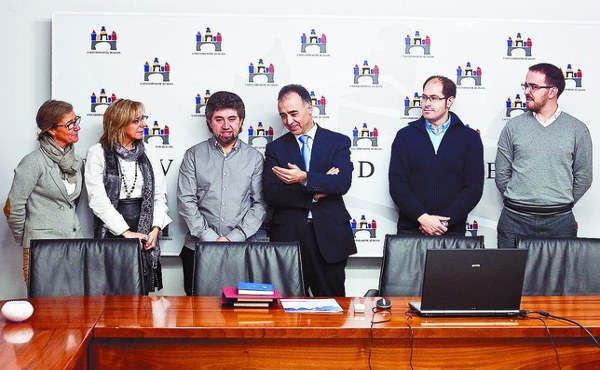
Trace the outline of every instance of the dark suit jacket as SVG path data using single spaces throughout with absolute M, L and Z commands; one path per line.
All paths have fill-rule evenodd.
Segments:
M 288 133 L 267 145 L 265 165 L 263 173 L 263 190 L 266 201 L 274 209 L 270 230 L 270 241 L 291 241 L 303 239 L 308 211 L 312 210 L 313 224 L 318 244 L 322 257 L 329 263 L 340 262 L 357 251 L 349 221 L 351 217 L 345 207 L 342 195 L 348 191 L 351 185 L 353 165 L 350 159 L 350 138 L 318 126 L 312 147 L 310 167 L 306 187 L 299 184 L 285 184 L 273 173 L 272 168 L 276 166 L 287 168 L 287 163 L 293 163 L 305 171 L 305 167 L 298 142 L 293 134 Z M 314 204 L 312 196 L 318 193 L 329 194 Z M 338 175 L 325 175 L 331 167 L 336 167 L 340 170 Z

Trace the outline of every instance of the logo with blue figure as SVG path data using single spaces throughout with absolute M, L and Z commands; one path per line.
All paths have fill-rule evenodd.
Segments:
M 165 125 L 163 128 L 159 125 L 158 121 L 154 121 L 153 125 L 145 127 L 144 132 L 144 142 L 149 143 L 150 138 L 158 138 L 162 141 L 162 145 L 169 145 L 169 137 L 170 131 L 169 126 Z
M 468 61 L 464 69 L 459 65 L 456 70 L 456 74 L 457 78 L 456 83 L 458 86 L 462 86 L 462 80 L 467 79 L 473 79 L 475 83 L 475 86 L 481 86 L 482 70 L 479 66 L 473 69 L 470 61 Z
M 311 29 L 311 30 L 308 36 L 303 32 L 300 38 L 301 42 L 301 53 L 307 53 L 307 48 L 312 46 L 319 47 L 319 53 L 323 54 L 327 52 L 326 48 L 327 44 L 327 37 L 323 32 L 320 36 L 316 33 L 315 29 Z
M 199 30 L 196 35 L 196 51 L 201 51 L 202 47 L 207 44 L 213 46 L 215 52 L 222 52 L 222 42 L 223 38 L 220 32 L 213 34 L 210 27 L 206 27 L 203 35 Z
M 423 39 L 420 34 L 420 31 L 417 30 L 412 38 L 408 33 L 405 38 L 405 54 L 407 55 L 411 54 L 411 49 L 415 48 L 419 48 L 423 49 L 423 55 L 431 55 L 431 39 L 427 34 Z
M 367 60 L 364 60 L 361 67 L 356 63 L 353 69 L 354 80 L 354 84 L 358 85 L 361 78 L 371 79 L 372 84 L 376 85 L 379 84 L 379 77 L 380 71 L 378 65 L 370 66 Z
M 162 76 L 163 82 L 170 81 L 170 66 L 168 62 L 163 65 L 159 62 L 159 58 L 155 57 L 152 64 L 149 64 L 147 60 L 144 65 L 144 81 L 149 81 L 149 77 L 154 74 L 158 74 Z
M 260 120 L 256 126 L 257 127 L 249 126 L 248 131 L 248 144 L 254 146 L 253 144 L 256 139 L 265 139 L 267 144 L 273 141 L 273 137 L 274 133 L 272 126 L 266 129 Z
M 325 96 L 321 95 L 318 99 L 314 91 L 310 91 L 310 96 L 312 104 L 315 109 L 313 109 L 313 115 L 317 110 L 319 116 L 325 116 L 326 114 L 326 100 Z
M 421 101 L 421 97 L 418 92 L 414 92 L 413 98 L 409 98 L 409 96 L 406 96 L 404 100 L 404 114 L 405 116 L 409 116 L 411 110 L 415 109 L 419 110 L 419 117 L 422 110 Z
M 515 111 L 520 111 L 525 112 L 527 109 L 526 104 L 527 103 L 522 100 L 520 92 L 515 95 L 514 101 L 513 99 L 512 101 L 510 97 L 507 98 L 506 103 L 506 117 L 511 117 L 512 112 Z
M 357 147 L 360 140 L 365 140 L 370 141 L 372 147 L 377 147 L 378 143 L 378 132 L 377 128 L 373 128 L 371 131 L 368 127 L 368 123 L 364 122 L 360 130 L 355 126 L 353 130 L 352 139 L 352 146 Z
M 351 226 L 353 234 L 355 239 L 357 238 L 357 234 L 364 231 L 369 233 L 369 239 L 375 239 L 377 230 L 377 224 L 375 219 L 373 219 L 369 222 L 364 214 L 362 214 L 358 222 L 353 218 L 351 222 Z
M 249 79 L 249 83 L 254 83 L 254 78 L 257 76 L 267 76 L 267 83 L 274 83 L 274 79 L 275 67 L 271 62 L 267 67 L 265 63 L 261 57 L 256 66 L 251 62 L 248 67 Z
M 90 97 L 91 108 L 91 112 L 97 113 L 96 112 L 96 108 L 99 106 L 107 106 L 111 104 L 113 102 L 117 100 L 117 97 L 113 92 L 109 97 L 106 93 L 105 89 L 103 87 L 100 91 L 99 95 L 97 95 L 93 91 Z
M 575 87 L 580 88 L 582 87 L 582 71 L 580 67 L 576 70 L 571 66 L 573 65 L 569 63 L 567 66 L 566 70 L 562 71 L 564 76 L 566 82 L 567 81 L 571 80 L 575 82 Z
M 515 49 L 521 49 L 525 51 L 525 56 L 530 57 L 532 56 L 532 49 L 533 43 L 531 38 L 524 39 L 519 31 L 514 39 L 510 36 L 506 39 L 507 47 L 507 56 L 513 56 L 512 54 Z
M 96 45 L 102 43 L 106 43 L 110 45 L 110 50 L 117 50 L 117 34 L 114 30 L 110 33 L 108 33 L 105 26 L 101 26 L 99 33 L 95 32 L 97 31 L 93 29 L 90 35 L 91 39 L 91 50 L 96 50 Z
M 201 114 L 201 109 L 206 106 L 207 102 L 211 95 L 210 89 L 206 89 L 204 94 L 202 97 L 199 92 L 195 97 L 195 111 L 197 114 Z
M 478 236 L 478 227 L 479 229 L 478 222 L 475 220 L 473 220 L 473 223 L 466 222 L 466 233 L 470 235 L 471 236 Z

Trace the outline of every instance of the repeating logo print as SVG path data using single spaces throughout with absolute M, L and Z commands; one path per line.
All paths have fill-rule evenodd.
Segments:
M 319 53 L 323 54 L 327 52 L 326 48 L 327 46 L 327 37 L 323 32 L 319 37 L 316 32 L 315 29 L 311 29 L 311 30 L 308 36 L 303 32 L 300 38 L 301 44 L 301 53 L 306 53 L 308 47 L 314 46 L 319 48 Z
M 412 99 L 407 96 L 405 97 L 404 102 L 404 114 L 405 116 L 409 116 L 410 110 L 415 109 L 422 110 L 421 101 L 421 97 L 418 92 L 415 92 L 412 98 Z
M 515 95 L 514 101 L 513 99 L 512 102 L 510 97 L 507 98 L 506 103 L 506 117 L 511 117 L 512 112 L 516 110 L 519 111 L 525 112 L 527 110 L 526 106 L 526 102 L 522 100 L 520 92 Z
M 107 32 L 105 26 L 101 26 L 100 32 L 98 33 L 93 29 L 90 36 L 91 38 L 91 50 L 96 50 L 96 46 L 100 43 L 106 43 L 110 45 L 110 50 L 117 50 L 117 34 L 114 30 L 110 33 Z
M 202 34 L 199 30 L 196 35 L 196 51 L 201 51 L 204 45 L 212 45 L 215 52 L 222 52 L 222 44 L 223 38 L 220 32 L 213 34 L 210 27 L 206 27 L 204 34 Z
M 160 138 L 162 141 L 162 145 L 169 145 L 169 137 L 170 131 L 169 126 L 166 125 L 162 128 L 158 123 L 158 121 L 154 121 L 153 126 L 147 126 L 144 130 L 144 139 L 143 139 L 145 143 L 149 143 L 149 139 L 154 138 Z
M 249 82 L 253 84 L 255 76 L 267 76 L 267 83 L 274 83 L 274 79 L 275 67 L 271 62 L 267 67 L 262 58 L 260 58 L 256 66 L 251 62 L 248 67 L 249 78 Z
M 513 51 L 517 49 L 522 49 L 525 51 L 525 55 L 528 57 L 532 56 L 532 48 L 533 44 L 531 38 L 523 39 L 520 32 L 518 32 L 514 40 L 510 35 L 506 40 L 507 44 L 507 56 L 512 56 Z
M 464 69 L 459 65 L 456 70 L 456 74 L 457 78 L 456 83 L 458 86 L 462 85 L 462 80 L 467 79 L 473 79 L 475 82 L 475 86 L 480 86 L 482 77 L 482 70 L 479 66 L 473 69 L 469 60 Z
M 356 63 L 353 69 L 354 79 L 354 84 L 359 84 L 359 79 L 364 78 L 371 79 L 372 84 L 379 84 L 379 77 L 380 71 L 378 65 L 374 65 L 373 67 L 369 66 L 368 60 L 364 60 L 361 67 Z
M 412 38 L 409 34 L 406 35 L 405 40 L 405 54 L 407 55 L 411 54 L 411 49 L 415 48 L 419 48 L 423 49 L 424 55 L 431 55 L 431 39 L 427 34 L 424 39 L 420 36 L 420 32 L 417 30 Z
M 377 128 L 373 128 L 371 131 L 368 127 L 368 123 L 364 122 L 360 130 L 355 126 L 353 130 L 352 137 L 352 144 L 354 147 L 358 146 L 358 142 L 361 140 L 365 140 L 370 141 L 372 147 L 376 147 L 378 144 L 378 132 Z
M 365 231 L 369 233 L 369 238 L 374 239 L 378 236 L 376 235 L 377 231 L 377 224 L 375 219 L 373 219 L 369 222 L 364 214 L 362 214 L 358 222 L 354 219 L 352 219 L 351 224 L 352 231 L 355 239 L 357 239 L 357 233 Z
M 266 129 L 260 120 L 256 126 L 257 127 L 249 126 L 248 131 L 248 144 L 253 145 L 254 140 L 257 139 L 262 138 L 266 139 L 266 142 L 269 143 L 273 141 L 274 130 L 270 125 L 268 129 Z
M 163 65 L 160 64 L 158 57 L 155 57 L 153 62 L 151 66 L 147 60 L 144 65 L 144 81 L 149 81 L 150 75 L 157 74 L 161 75 L 164 82 L 170 81 L 170 72 L 171 68 L 168 62 Z
M 211 95 L 211 94 L 210 90 L 206 89 L 204 95 L 205 96 L 201 96 L 199 92 L 195 97 L 195 111 L 198 115 L 199 114 L 201 113 L 201 109 L 206 106 L 207 102 Z
M 469 223 L 467 220 L 466 227 L 466 232 L 470 234 L 470 236 L 477 236 L 478 234 L 478 228 L 479 230 L 478 222 L 475 220 L 474 219 L 472 223 Z
M 96 95 L 93 91 L 90 97 L 91 109 L 90 107 L 91 112 L 96 112 L 96 107 L 104 105 L 108 106 L 113 102 L 117 100 L 117 96 L 113 93 L 109 96 L 107 96 L 107 95 L 104 88 L 103 87 L 100 91 L 99 95 Z
M 576 71 L 574 69 L 570 63 L 567 66 L 566 70 L 563 71 L 563 74 L 566 81 L 571 80 L 575 82 L 575 87 L 580 88 L 582 87 L 582 71 L 579 67 Z
M 326 104 L 327 102 L 325 96 L 321 95 L 321 97 L 317 98 L 315 93 L 314 91 L 310 91 L 310 96 L 313 107 L 313 114 L 317 111 L 319 116 L 325 116 L 326 114 Z

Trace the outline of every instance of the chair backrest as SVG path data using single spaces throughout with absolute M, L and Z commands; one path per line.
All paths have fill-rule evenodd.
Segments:
M 472 237 L 452 236 L 402 235 L 386 235 L 379 285 L 379 295 L 384 296 L 419 296 L 422 284 L 427 249 L 484 248 L 483 236 Z
M 305 296 L 299 242 L 201 242 L 196 244 L 193 289 L 193 294 L 203 296 L 218 296 L 222 295 L 221 286 L 236 286 L 239 281 L 270 283 L 284 296 Z
M 28 293 L 29 297 L 62 296 L 115 295 L 141 295 L 145 294 L 142 269 L 141 252 L 138 239 L 131 239 L 120 238 L 116 239 L 39 239 L 31 241 L 29 289 Z
M 523 295 L 600 295 L 600 239 L 590 238 L 519 238 L 516 243 L 518 248 L 528 249 L 528 254 L 523 291 Z

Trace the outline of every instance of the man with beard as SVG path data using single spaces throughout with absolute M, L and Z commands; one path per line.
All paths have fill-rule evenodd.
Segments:
M 563 74 L 559 67 L 546 63 L 540 63 L 530 67 L 523 87 L 526 97 L 527 112 L 512 119 L 507 123 L 500 135 L 495 165 L 496 173 L 496 184 L 504 198 L 504 207 L 498 221 L 498 248 L 514 248 L 516 238 L 522 236 L 577 237 L 577 226 L 572 210 L 573 205 L 581 198 L 592 184 L 592 143 L 590 134 L 585 124 L 560 109 L 557 101 L 566 86 Z
M 206 106 L 206 121 L 212 137 L 188 149 L 184 155 L 179 174 L 177 193 L 179 213 L 189 229 L 180 256 L 182 260 L 184 276 L 184 287 L 187 295 L 192 295 L 195 244 L 199 241 L 209 241 L 228 242 L 252 240 L 264 220 L 266 208 L 262 195 L 262 182 L 263 160 L 261 153 L 238 138 L 245 116 L 245 105 L 239 96 L 230 92 L 220 91 L 211 95 Z
M 444 234 L 465 235 L 465 225 L 468 214 L 477 204 L 482 196 L 484 179 L 483 147 L 481 139 L 477 132 L 466 126 L 456 114 L 450 111 L 456 97 L 456 84 L 445 76 L 431 76 L 425 81 L 421 98 L 422 117 L 399 130 L 392 145 L 389 172 L 389 188 L 390 194 L 399 211 L 397 234 L 413 234 L 440 235 Z

